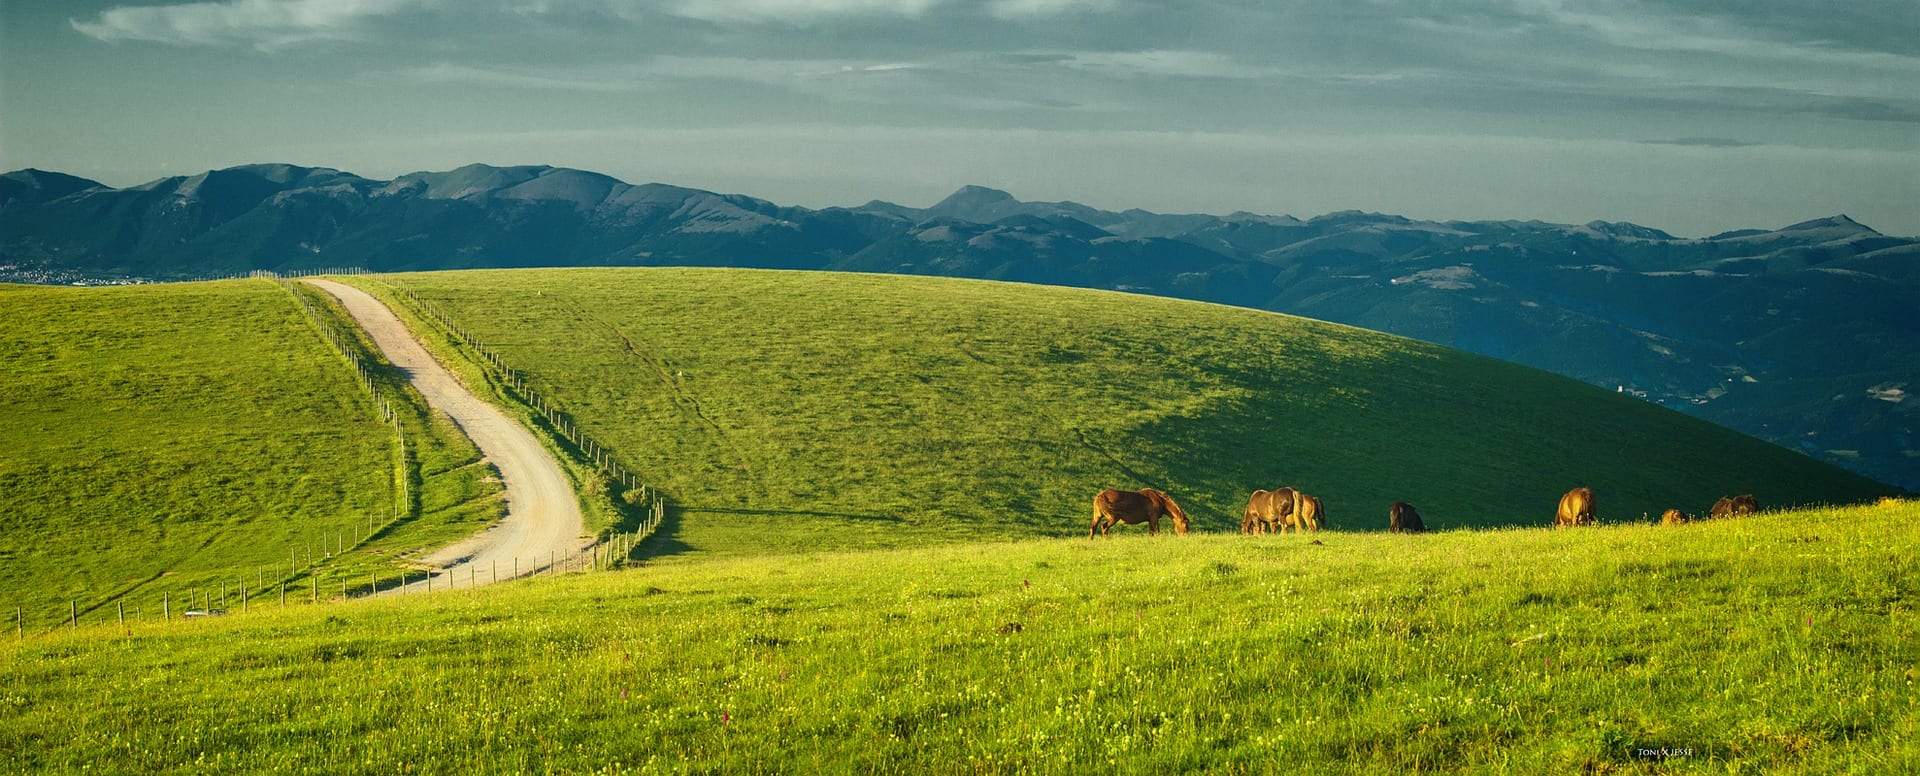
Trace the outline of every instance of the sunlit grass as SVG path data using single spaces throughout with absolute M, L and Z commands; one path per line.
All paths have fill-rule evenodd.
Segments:
M 1799 455 L 1642 402 L 1541 372 L 1374 332 L 1242 309 L 1116 293 L 930 278 L 701 269 L 467 271 L 355 279 L 365 287 L 411 287 L 524 371 L 630 468 L 671 495 L 677 510 L 648 552 L 679 557 L 912 545 L 1018 536 L 1069 536 L 1085 531 L 1091 496 L 1101 488 L 1154 486 L 1172 493 L 1206 530 L 1236 527 L 1248 492 L 1288 485 L 1322 496 L 1336 529 L 1383 530 L 1389 503 L 1406 499 L 1436 527 L 1545 524 L 1565 490 L 1583 484 L 1598 491 L 1602 521 L 1632 522 L 1674 506 L 1698 513 L 1721 495 L 1753 491 L 1768 506 L 1861 499 L 1888 489 Z
M 313 562 L 323 565 L 333 595 L 340 577 L 363 584 L 366 571 L 392 572 L 391 559 L 484 527 L 499 510 L 488 472 L 450 423 L 402 405 L 418 518 L 389 525 L 398 513 L 394 435 L 343 358 L 324 342 L 289 293 L 268 280 L 87 289 L 0 286 L 0 492 L 0 603 L 11 621 L 17 606 L 30 627 L 49 627 L 68 618 L 70 607 L 96 619 L 117 617 L 119 608 L 153 613 L 207 604 L 239 608 L 244 585 L 257 597 Z M 336 547 L 352 551 L 371 528 L 381 532 L 346 558 L 328 558 Z M 231 590 L 227 603 L 208 600 L 222 585 Z
M 391 772 L 687 771 L 1035 772 L 1514 771 L 1912 772 L 1920 762 L 1915 601 L 1920 591 L 1920 511 L 1909 504 L 1778 514 L 1668 528 L 1459 531 L 1429 535 L 1209 536 L 991 542 L 916 549 L 706 560 L 409 599 L 300 606 L 220 619 L 34 635 L 0 646 L 0 744 L 17 770 Z M 1691 753 L 1655 763 L 1637 752 L 1662 748 Z

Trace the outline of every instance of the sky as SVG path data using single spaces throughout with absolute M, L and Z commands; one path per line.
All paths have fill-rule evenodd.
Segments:
M 40 167 L 121 186 L 239 164 L 277 162 L 336 168 L 374 178 L 481 163 L 558 165 L 815 207 L 885 200 L 924 208 L 966 183 L 1002 188 L 1025 200 L 1071 200 L 1112 210 L 1315 215 L 1352 208 L 1428 219 L 1630 221 L 1690 237 L 1845 214 L 1889 234 L 1920 235 L 1920 2 L 1906 0 L 1229 0 L 1159 3 L 1124 0 L 232 0 L 180 3 L 0 0 L 0 170 Z

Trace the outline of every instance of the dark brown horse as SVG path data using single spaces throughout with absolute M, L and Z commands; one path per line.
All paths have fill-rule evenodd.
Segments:
M 1757 499 L 1749 493 L 1735 497 L 1723 497 L 1714 504 L 1709 513 L 1710 518 L 1736 517 L 1756 513 L 1758 509 Z
M 1272 531 L 1282 531 L 1296 508 L 1296 492 L 1290 488 L 1280 488 L 1273 491 L 1257 490 L 1251 495 L 1242 522 L 1243 533 L 1263 534 Z
M 1558 527 L 1569 527 L 1593 524 L 1595 520 L 1595 497 L 1591 488 L 1577 487 L 1564 495 L 1559 503 L 1554 525 Z
M 1186 535 L 1189 529 L 1189 520 L 1183 510 L 1165 493 L 1151 488 L 1144 488 L 1137 491 L 1103 490 L 1093 499 L 1093 519 L 1089 534 L 1090 539 L 1097 534 L 1104 536 L 1116 522 L 1130 524 L 1148 523 L 1151 534 L 1157 535 L 1160 517 L 1170 516 L 1177 534 Z
M 1396 502 L 1390 506 L 1389 517 L 1389 532 L 1394 533 L 1418 533 L 1426 530 L 1422 520 L 1414 506 L 1405 502 Z
M 1254 534 L 1264 526 L 1264 514 L 1271 506 L 1271 493 L 1263 489 L 1257 489 L 1250 495 L 1248 504 L 1243 513 L 1241 528 L 1242 534 Z

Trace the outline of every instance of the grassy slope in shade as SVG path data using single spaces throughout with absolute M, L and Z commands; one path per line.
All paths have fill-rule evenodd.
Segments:
M 1603 521 L 1636 521 L 1672 506 L 1702 513 L 1718 496 L 1753 491 L 1765 505 L 1855 501 L 1890 489 L 1789 451 L 1648 404 L 1545 373 L 1380 333 L 1244 309 L 1116 293 L 973 281 L 847 274 L 683 269 L 497 271 L 406 275 L 357 281 L 403 284 L 446 310 L 578 416 L 580 425 L 650 481 L 661 484 L 683 510 L 656 549 L 663 553 L 745 554 L 795 548 L 891 546 L 973 538 L 1071 535 L 1086 531 L 1092 494 L 1103 487 L 1160 487 L 1173 493 L 1206 530 L 1235 527 L 1248 491 L 1290 485 L 1324 497 L 1335 529 L 1383 529 L 1388 503 L 1410 500 L 1435 527 L 1538 525 L 1550 521 L 1559 495 L 1577 484 L 1595 488 Z
M 166 595 L 177 615 L 190 588 L 231 587 L 227 607 L 239 608 L 240 588 L 285 575 L 290 546 L 323 557 L 322 539 L 345 535 L 348 545 L 364 536 L 369 515 L 385 524 L 395 502 L 393 436 L 345 361 L 325 343 L 288 293 L 267 280 L 86 289 L 0 286 L 0 485 L 0 605 L 23 608 L 30 628 L 66 620 L 70 599 L 84 610 L 124 600 L 127 613 L 160 611 Z M 474 530 L 495 513 L 474 454 L 446 421 L 409 418 L 413 458 L 425 476 L 414 483 L 426 516 L 374 541 L 367 553 L 329 563 L 328 569 L 364 583 L 366 569 L 390 569 L 386 557 Z
M 1046 540 L 700 561 L 408 599 L 297 606 L 210 621 L 101 626 L 0 641 L 0 768 L 31 772 L 741 772 L 1521 772 L 1912 773 L 1920 769 L 1920 655 L 1914 605 L 1920 596 L 1920 510 L 1911 502 L 1659 527 L 1449 532 L 1425 536 L 1322 533 L 1318 538 L 1215 536 Z M 1659 764 L 1635 758 L 1638 748 L 1691 751 Z

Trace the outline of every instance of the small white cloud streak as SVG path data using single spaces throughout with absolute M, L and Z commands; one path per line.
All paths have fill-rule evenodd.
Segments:
M 1102 12 L 1113 10 L 1118 4 L 1113 0 L 991 0 L 984 6 L 990 16 L 1003 19 L 1025 19 L 1079 13 Z
M 315 40 L 355 38 L 364 22 L 427 5 L 431 0 L 230 0 L 158 6 L 121 6 L 108 9 L 92 21 L 70 20 L 72 28 L 90 37 L 107 42 L 133 40 L 179 45 L 251 45 L 268 48 Z
M 1280 74 L 1272 69 L 1238 64 L 1225 55 L 1207 51 L 1187 50 L 1152 50 L 1120 52 L 1070 52 L 1062 63 L 1077 69 L 1120 74 L 1202 78 L 1245 79 L 1267 77 Z
M 664 10 L 676 16 L 718 22 L 738 22 L 759 23 L 770 22 L 803 23 L 846 17 L 887 16 L 910 18 L 921 17 L 944 0 L 681 0 L 668 4 Z
M 603 70 L 596 72 L 562 72 L 550 74 L 512 71 L 442 63 L 430 66 L 395 71 L 393 75 L 406 80 L 428 83 L 452 83 L 499 87 L 596 92 L 623 92 L 643 90 L 651 86 L 644 74 Z

